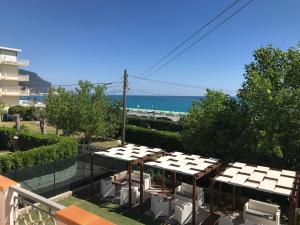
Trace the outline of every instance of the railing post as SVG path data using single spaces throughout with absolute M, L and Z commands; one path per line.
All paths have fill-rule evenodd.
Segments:
M 16 197 L 18 196 L 18 193 L 13 190 L 14 189 L 9 188 L 15 186 L 19 186 L 21 185 L 12 180 L 0 175 L 0 224 L 7 225 L 14 225 L 14 211 L 15 207 L 14 206 L 15 202 L 14 202 Z

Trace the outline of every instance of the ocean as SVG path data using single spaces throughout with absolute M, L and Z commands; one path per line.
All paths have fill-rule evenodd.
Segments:
M 126 107 L 129 108 L 151 110 L 163 111 L 180 112 L 187 112 L 193 101 L 195 101 L 203 99 L 203 96 L 157 96 L 135 95 L 128 95 L 126 99 Z M 27 100 L 31 101 L 44 102 L 44 96 L 24 96 L 19 98 L 21 99 L 19 100 Z M 109 95 L 110 98 L 113 99 L 122 101 L 122 96 L 120 95 Z

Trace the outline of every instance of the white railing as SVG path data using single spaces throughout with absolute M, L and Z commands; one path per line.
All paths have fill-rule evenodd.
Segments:
M 0 58 L 0 64 L 12 65 L 21 66 L 28 66 L 29 64 L 29 60 L 23 60 L 19 59 L 17 60 L 13 60 L 9 58 Z
M 19 194 L 14 198 L 13 210 L 14 225 L 19 225 L 23 224 L 28 225 L 56 225 L 55 214 L 56 211 L 64 209 L 65 207 L 59 204 L 49 200 L 48 199 L 20 187 L 14 186 L 10 188 Z
M 27 74 L 25 75 L 19 75 L 19 81 L 29 81 L 29 75 Z
M 19 96 L 29 96 L 30 92 L 30 90 L 28 89 L 24 89 L 26 90 L 19 90 Z
M 12 88 L 7 88 L 3 87 L 5 88 L 0 88 L 0 96 L 28 96 L 30 94 L 30 90 L 28 89 L 23 89 L 25 90 L 19 89 L 22 87 L 15 87 L 17 88 L 10 87 Z
M 82 218 L 80 224 L 101 224 L 105 220 L 74 205 L 67 207 L 65 207 L 53 201 L 20 187 L 20 184 L 6 177 L 0 175 L 0 225 L 64 225 L 71 224 L 78 218 Z
M 19 81 L 29 81 L 29 75 L 25 75 L 13 74 L 4 73 L 0 73 L 0 80 L 4 80 Z

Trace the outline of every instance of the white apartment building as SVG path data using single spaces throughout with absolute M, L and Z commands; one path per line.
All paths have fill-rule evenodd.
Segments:
M 20 86 L 19 83 L 21 81 L 29 81 L 29 75 L 20 75 L 18 69 L 20 67 L 29 66 L 29 60 L 19 60 L 17 57 L 19 52 L 23 50 L 18 49 L 3 47 L 0 46 L 0 101 L 7 105 L 7 106 L 16 105 L 19 103 L 19 96 L 29 96 L 29 89 Z

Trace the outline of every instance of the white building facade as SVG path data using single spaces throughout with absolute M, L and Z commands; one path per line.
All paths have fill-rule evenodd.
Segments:
M 8 48 L 0 46 L 0 101 L 4 103 L 6 106 L 19 105 L 19 96 L 28 96 L 30 92 L 29 93 L 29 89 L 20 86 L 19 83 L 21 81 L 29 81 L 29 75 L 20 75 L 18 68 L 20 67 L 29 66 L 29 60 L 19 60 L 17 56 L 21 49 Z

